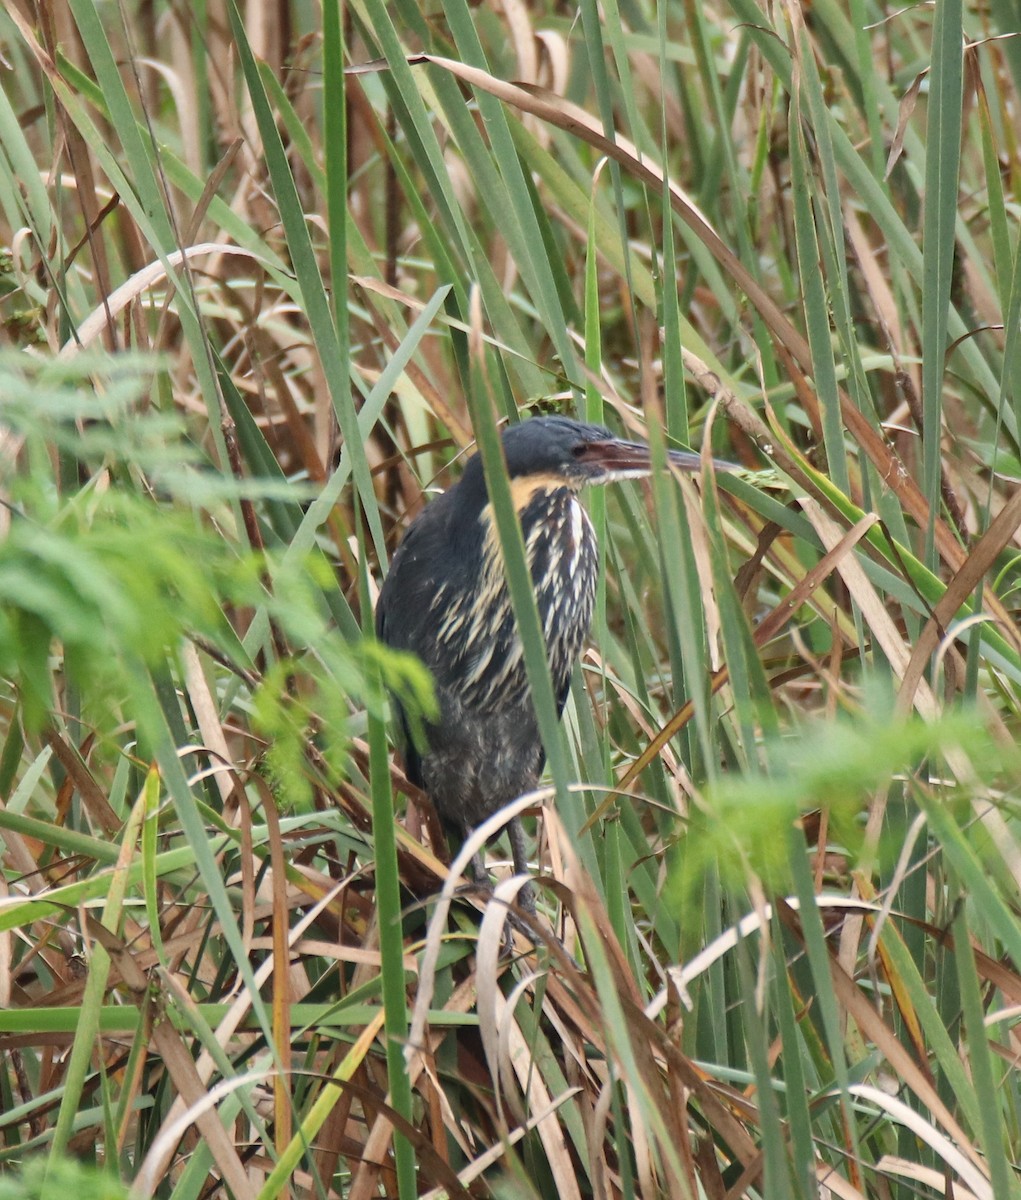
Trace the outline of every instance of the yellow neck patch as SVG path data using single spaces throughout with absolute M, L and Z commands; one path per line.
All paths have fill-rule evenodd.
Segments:
M 540 474 L 514 478 L 510 482 L 510 489 L 515 511 L 521 513 L 539 493 L 567 489 L 573 492 L 577 491 L 565 477 L 551 474 Z

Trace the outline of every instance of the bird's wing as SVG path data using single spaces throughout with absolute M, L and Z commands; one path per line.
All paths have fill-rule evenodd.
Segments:
M 375 623 L 377 638 L 391 647 L 415 653 L 421 658 L 427 658 L 427 631 L 423 622 L 432 595 L 437 587 L 436 568 L 443 560 L 440 556 L 444 515 L 443 496 L 425 510 L 407 531 L 392 560 L 377 601 Z M 400 701 L 393 697 L 393 707 L 398 720 L 406 777 L 417 787 L 424 788 L 421 754 L 414 744 L 410 723 Z
M 412 784 L 421 789 L 425 788 L 421 754 L 415 744 L 404 709 L 399 702 L 395 701 L 395 707 L 399 718 L 400 730 L 400 747 L 403 758 L 405 775 Z
M 557 707 L 558 717 L 562 717 L 563 712 L 570 690 L 570 673 L 561 682 L 557 695 Z
M 396 648 L 419 652 L 416 642 L 419 638 L 421 598 L 433 588 L 433 543 L 437 536 L 441 505 L 438 501 L 426 509 L 407 531 L 391 561 L 390 568 L 381 588 L 376 610 L 376 633 L 380 640 Z

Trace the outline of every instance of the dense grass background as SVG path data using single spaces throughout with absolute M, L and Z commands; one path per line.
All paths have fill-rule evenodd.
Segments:
M 1021 353 L 1019 12 L 1011 0 L 889 9 L 870 3 L 483 4 L 132 3 L 11 1 L 0 15 L 0 487 L 0 1162 L 73 1154 L 117 1172 L 142 1197 L 390 1195 L 1004 1197 L 1020 1195 L 1021 842 L 1018 756 Z M 375 587 L 403 527 L 500 420 L 552 408 L 738 461 L 744 474 L 623 486 L 590 498 L 606 561 L 595 626 L 561 730 L 549 728 L 550 788 L 530 800 L 544 935 L 503 956 L 505 908 L 476 897 L 437 902 L 458 884 L 388 746 L 383 685 L 427 708 L 423 673 L 365 640 Z

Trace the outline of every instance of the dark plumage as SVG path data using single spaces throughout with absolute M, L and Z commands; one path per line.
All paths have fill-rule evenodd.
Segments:
M 431 503 L 411 525 L 394 556 L 379 597 L 376 619 L 378 637 L 388 645 L 415 653 L 433 674 L 440 710 L 437 721 L 427 726 L 428 749 L 423 753 L 412 744 L 405 724 L 406 774 L 429 795 L 444 823 L 462 835 L 512 800 L 537 785 L 545 758 L 530 694 L 480 457 L 469 460 L 460 481 Z M 593 527 L 577 496 L 583 485 L 649 474 L 648 447 L 617 439 L 605 428 L 559 417 L 539 417 L 506 429 L 502 441 L 512 493 L 521 524 L 560 712 L 566 702 L 571 672 L 589 630 L 596 588 L 597 550 Z M 515 870 L 527 870 L 523 830 L 516 820 L 510 824 Z M 669 460 L 686 470 L 699 467 L 697 455 L 671 451 Z

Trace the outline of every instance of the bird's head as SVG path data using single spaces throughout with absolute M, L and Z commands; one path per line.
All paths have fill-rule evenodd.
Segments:
M 587 484 L 603 484 L 622 479 L 648 476 L 652 467 L 649 447 L 643 443 L 619 439 L 603 426 L 579 422 L 563 416 L 535 417 L 508 428 L 503 433 L 502 442 L 509 475 L 512 481 L 541 477 L 576 490 Z M 668 451 L 667 458 L 672 465 L 691 472 L 700 468 L 700 459 L 697 454 L 684 451 Z

